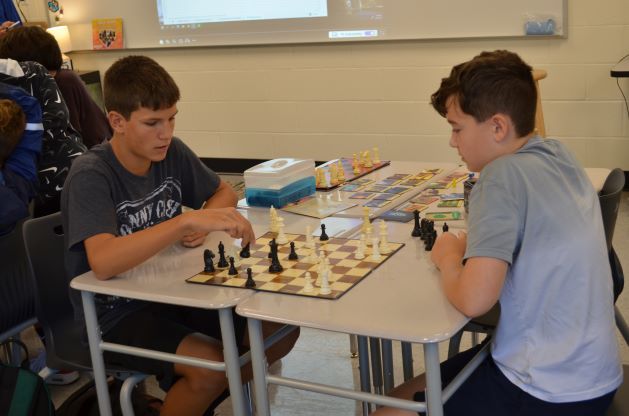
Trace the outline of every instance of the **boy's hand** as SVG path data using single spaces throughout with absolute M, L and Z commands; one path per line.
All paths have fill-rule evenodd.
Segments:
M 444 264 L 451 259 L 460 264 L 465 252 L 467 239 L 466 232 L 460 231 L 458 235 L 448 232 L 441 234 L 437 239 L 432 249 L 431 256 L 432 261 L 433 261 L 438 269 L 441 269 Z
M 232 206 L 227 208 L 216 208 L 191 211 L 185 213 L 181 216 L 183 221 L 185 234 L 184 235 L 188 236 L 195 233 L 204 234 L 214 231 L 224 231 L 233 238 L 242 238 L 241 245 L 244 246 L 255 240 L 255 235 L 249 221 L 245 218 Z
M 193 248 L 202 245 L 208 233 L 194 232 L 186 235 L 182 238 L 181 243 L 184 247 Z

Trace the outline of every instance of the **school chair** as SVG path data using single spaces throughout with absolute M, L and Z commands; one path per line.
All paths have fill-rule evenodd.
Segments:
M 541 99 L 541 93 L 539 85 L 539 81 L 547 77 L 547 71 L 540 69 L 533 69 L 532 72 L 536 87 L 537 93 L 537 99 L 535 119 L 535 130 L 540 137 L 546 137 L 545 123 L 544 118 Z
M 599 197 L 607 247 L 612 274 L 614 297 L 614 302 L 623 290 L 624 282 L 624 276 L 621 264 L 615 251 L 612 244 L 616 221 L 620 204 L 622 191 L 625 183 L 625 178 L 623 170 L 619 168 L 615 168 L 608 175 L 599 193 Z M 472 319 L 465 327 L 451 338 L 449 342 L 448 357 L 451 357 L 459 352 L 460 344 L 463 333 L 467 331 L 472 333 L 474 337 L 473 344 L 477 343 L 477 333 L 491 334 L 497 325 L 500 314 L 499 302 L 486 314 L 480 317 Z M 616 317 L 620 315 L 616 307 Z
M 35 310 L 35 290 L 30 279 L 22 234 L 23 221 L 20 221 L 10 233 L 0 237 L 0 251 L 3 259 L 0 263 L 0 344 L 12 338 L 17 338 L 22 331 L 36 323 Z M 9 343 L 6 353 L 9 363 L 19 366 L 21 349 L 12 349 Z
M 89 349 L 82 339 L 82 325 L 75 321 L 69 295 L 69 282 L 66 276 L 64 261 L 64 237 L 61 219 L 61 214 L 57 212 L 46 216 L 28 220 L 24 223 L 23 232 L 26 253 L 37 298 L 36 307 L 36 316 L 45 333 L 46 363 L 48 367 L 68 369 L 91 373 L 92 367 Z M 107 372 L 117 378 L 125 379 L 120 394 L 120 403 L 124 415 L 133 415 L 131 395 L 134 386 L 147 376 L 121 368 L 110 367 Z

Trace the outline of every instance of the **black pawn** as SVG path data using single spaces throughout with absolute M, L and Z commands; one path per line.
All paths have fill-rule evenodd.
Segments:
M 247 271 L 247 279 L 245 285 L 246 288 L 255 288 L 256 286 L 256 284 L 253 278 L 252 277 L 252 270 L 251 268 L 247 268 L 246 273 Z
M 290 252 L 288 258 L 290 260 L 297 260 L 298 258 L 298 256 L 295 250 L 295 244 L 292 240 L 290 243 Z
M 321 224 L 321 234 L 319 240 L 322 241 L 327 241 L 329 240 L 329 236 L 326 233 L 325 228 L 326 228 L 325 224 Z
M 235 266 L 235 261 L 234 257 L 230 257 L 229 260 L 229 262 L 230 266 L 228 271 L 228 275 L 237 275 L 238 273 L 238 272 Z
M 414 213 L 414 227 L 411 233 L 412 237 L 420 237 L 421 235 L 420 219 L 419 212 L 418 210 L 414 210 L 413 215 Z
M 204 271 L 210 273 L 216 272 L 215 271 L 214 265 L 213 263 L 213 259 L 216 255 L 210 250 L 205 248 L 204 253 Z
M 225 268 L 229 265 L 225 255 L 225 250 L 224 246 L 221 241 L 218 246 L 219 252 L 219 260 L 217 264 L 218 269 L 219 268 Z
M 442 230 L 444 233 L 449 231 L 449 227 L 445 221 L 442 227 Z
M 250 245 L 249 243 L 245 246 L 244 246 L 240 252 L 240 257 L 243 258 L 250 258 Z

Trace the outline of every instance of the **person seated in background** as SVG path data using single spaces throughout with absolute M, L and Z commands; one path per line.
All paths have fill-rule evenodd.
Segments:
M 0 236 L 9 233 L 20 220 L 29 216 L 29 202 L 35 194 L 35 183 L 26 179 L 7 166 L 7 161 L 21 139 L 26 127 L 26 117 L 20 106 L 16 102 L 6 99 L 0 99 L 0 202 Z
M 55 81 L 45 68 L 36 62 L 20 62 L 10 59 L 0 59 L 0 82 L 10 85 L 20 87 L 34 96 L 38 100 L 42 110 L 44 134 L 42 144 L 42 152 L 38 168 L 39 183 L 38 192 L 34 206 L 34 216 L 38 217 L 59 211 L 60 197 L 63 186 L 73 160 L 86 150 L 79 135 L 70 124 L 68 110 Z
M 69 111 L 70 123 L 80 134 L 85 145 L 89 148 L 111 137 L 112 131 L 104 112 L 96 103 L 89 94 L 84 83 L 74 71 L 62 68 L 62 54 L 55 37 L 39 26 L 23 26 L 11 30 L 0 38 L 0 58 L 8 58 L 18 61 L 35 61 L 44 66 L 54 78 L 61 92 Z

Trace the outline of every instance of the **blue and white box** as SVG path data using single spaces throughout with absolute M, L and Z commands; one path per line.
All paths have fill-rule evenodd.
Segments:
M 244 172 L 245 188 L 245 196 L 248 205 L 252 206 L 271 207 L 281 208 L 285 205 L 315 193 L 316 189 L 315 172 L 315 164 L 313 159 L 306 160 L 287 158 L 278 158 L 259 164 L 249 169 Z

